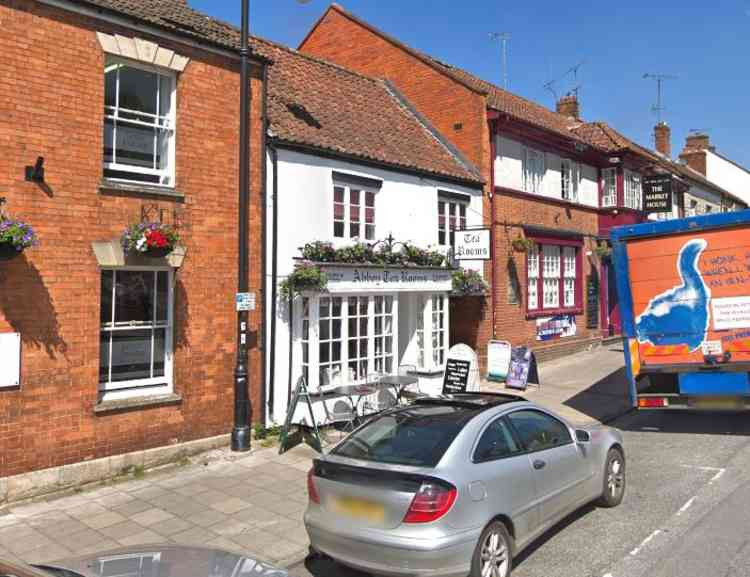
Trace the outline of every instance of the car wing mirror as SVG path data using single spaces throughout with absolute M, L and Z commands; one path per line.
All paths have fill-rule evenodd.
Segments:
M 587 443 L 591 441 L 591 437 L 589 432 L 581 429 L 575 430 L 575 434 L 577 442 L 583 443 Z

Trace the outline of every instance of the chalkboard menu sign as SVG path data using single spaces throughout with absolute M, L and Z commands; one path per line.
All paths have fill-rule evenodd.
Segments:
M 467 388 L 471 364 L 470 361 L 448 358 L 446 364 L 442 394 L 465 393 Z
M 594 275 L 589 275 L 587 279 L 587 328 L 592 329 L 598 328 L 599 324 L 599 285 L 598 278 Z

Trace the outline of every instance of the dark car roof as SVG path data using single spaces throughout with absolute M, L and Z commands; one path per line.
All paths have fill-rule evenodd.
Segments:
M 503 393 L 499 393 L 481 392 L 482 393 L 458 393 L 429 397 L 419 398 L 413 402 L 418 405 L 438 405 L 462 407 L 475 410 L 483 410 L 510 403 L 517 402 L 526 402 L 525 398 L 515 395 Z

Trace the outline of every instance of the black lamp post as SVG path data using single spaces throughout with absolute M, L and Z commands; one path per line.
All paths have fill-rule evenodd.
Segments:
M 248 239 L 249 173 L 250 154 L 249 143 L 249 111 L 250 101 L 249 78 L 249 48 L 248 44 L 249 24 L 249 0 L 242 0 L 241 48 L 240 53 L 241 60 L 240 123 L 239 225 L 238 270 L 238 293 L 248 292 L 248 258 L 249 254 Z M 234 391 L 234 425 L 231 436 L 231 451 L 250 451 L 250 426 L 252 410 L 248 384 L 249 364 L 247 350 L 248 315 L 246 310 L 238 310 L 238 331 Z

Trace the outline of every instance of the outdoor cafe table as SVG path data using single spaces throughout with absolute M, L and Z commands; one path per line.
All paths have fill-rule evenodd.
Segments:
M 419 380 L 416 376 L 393 374 L 391 375 L 383 375 L 377 382 L 378 385 L 385 386 L 391 388 L 396 392 L 397 400 L 400 401 L 402 397 L 403 390 L 408 386 L 418 384 Z
M 351 385 L 341 385 L 332 389 L 331 392 L 337 395 L 344 396 L 348 398 L 354 412 L 355 416 L 358 416 L 360 400 L 367 396 L 377 392 L 377 388 L 374 386 L 362 384 L 355 384 Z M 356 403 L 354 400 L 354 396 L 360 396 Z

